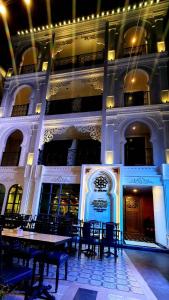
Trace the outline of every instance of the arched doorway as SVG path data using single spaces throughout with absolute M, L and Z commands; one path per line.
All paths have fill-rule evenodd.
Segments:
M 134 69 L 127 73 L 127 74 L 124 79 L 124 106 L 135 106 L 149 104 L 149 77 L 147 73 L 143 70 L 139 69 Z
M 32 47 L 28 48 L 23 54 L 22 57 L 21 68 L 21 72 L 22 74 L 26 73 L 30 73 L 35 72 L 37 67 L 38 61 L 38 51 L 36 47 Z
M 7 203 L 5 211 L 5 213 L 19 213 L 20 209 L 21 202 L 22 198 L 23 189 L 22 188 L 19 184 L 15 184 L 17 185 L 14 185 L 10 188 L 8 196 Z
M 1 166 L 18 166 L 19 164 L 20 155 L 21 151 L 21 144 L 23 140 L 23 136 L 21 131 L 19 130 L 15 130 L 8 138 L 6 144 L 5 150 L 3 153 L 1 164 Z
M 12 116 L 25 116 L 27 115 L 30 101 L 30 97 L 32 93 L 32 91 L 31 87 L 24 87 L 20 89 L 16 95 L 14 103 L 12 112 Z
M 153 152 L 152 145 L 150 140 L 151 136 L 150 130 L 146 124 L 139 122 L 133 122 L 126 128 L 125 135 L 126 142 L 125 145 L 125 164 L 126 166 L 153 165 Z
M 132 26 L 126 31 L 125 32 L 123 38 L 124 36 L 123 43 L 123 56 L 129 56 L 146 54 L 147 52 L 147 33 L 146 29 L 142 26 Z
M 5 186 L 2 184 L 0 184 L 0 214 L 2 209 L 5 193 Z
M 123 190 L 124 202 L 124 236 L 125 240 L 128 240 L 144 242 L 155 242 L 155 235 L 154 212 L 152 188 L 153 187 L 135 186 L 125 186 Z

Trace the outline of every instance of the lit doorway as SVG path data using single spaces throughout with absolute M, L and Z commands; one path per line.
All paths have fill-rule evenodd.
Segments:
M 124 194 L 123 192 L 124 200 L 124 239 L 127 240 L 145 242 L 151 242 L 151 243 L 155 242 L 155 234 L 154 215 L 153 200 L 152 187 L 124 187 Z

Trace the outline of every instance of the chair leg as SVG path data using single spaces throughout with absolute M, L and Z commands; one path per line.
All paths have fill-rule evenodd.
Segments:
M 47 262 L 46 273 L 47 277 L 49 273 L 49 264 Z
M 55 289 L 55 294 L 57 292 L 58 288 L 59 274 L 59 265 L 58 263 L 56 270 L 56 276 Z
M 68 266 L 68 261 L 66 261 L 65 264 L 65 280 L 67 280 L 67 276 Z
M 36 263 L 36 262 L 34 259 L 33 266 L 32 277 L 31 284 L 31 288 L 33 286 L 35 279 Z

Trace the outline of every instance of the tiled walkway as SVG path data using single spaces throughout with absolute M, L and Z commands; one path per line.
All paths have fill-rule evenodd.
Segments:
M 45 284 L 49 284 L 52 285 L 51 293 L 56 296 L 56 300 L 72 300 L 77 291 L 79 287 L 85 288 L 97 291 L 97 300 L 134 300 L 138 299 L 147 300 L 151 300 L 156 299 L 147 285 L 143 279 L 129 259 L 124 251 L 122 252 L 120 251 L 116 263 L 113 257 L 106 257 L 102 260 L 88 258 L 85 256 L 83 254 L 79 260 L 77 257 L 70 257 L 69 261 L 68 274 L 68 281 L 62 280 L 64 277 L 64 269 L 65 268 L 61 267 L 60 272 L 60 276 L 58 292 L 56 295 L 54 292 L 55 278 L 56 270 L 54 266 L 51 265 L 48 278 L 45 278 Z M 3 299 L 24 299 L 20 296 L 16 293 L 6 297 Z

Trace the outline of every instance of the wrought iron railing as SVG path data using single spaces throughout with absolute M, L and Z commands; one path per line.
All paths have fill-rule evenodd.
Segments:
M 57 100 L 47 101 L 46 108 L 46 115 L 62 114 L 73 113 L 85 112 L 94 111 L 98 111 L 102 110 L 102 95 L 97 95 L 99 96 L 94 96 L 77 98 L 67 99 L 63 99 Z
M 147 53 L 148 46 L 149 45 L 145 44 L 143 45 L 142 45 L 134 47 L 123 48 L 122 54 L 121 56 L 125 57 L 129 56 L 133 56 L 142 55 Z
M 124 105 L 125 107 L 132 106 L 146 105 L 149 104 L 150 96 L 150 95 L 149 91 L 137 91 L 139 92 L 124 93 Z
M 64 69 L 74 67 L 74 68 L 77 67 L 89 66 L 93 64 L 95 65 L 96 64 L 103 63 L 104 57 L 104 52 L 102 51 L 98 51 L 100 52 L 96 52 L 84 54 L 72 56 L 61 58 L 57 58 L 54 60 L 53 67 L 53 71 L 60 69 Z
M 13 117 L 16 116 L 26 116 L 28 113 L 29 104 L 25 104 L 23 105 L 14 105 L 13 108 L 11 116 Z
M 20 74 L 34 73 L 35 72 L 38 70 L 38 65 L 36 64 L 31 64 L 29 65 L 24 65 L 21 67 Z

